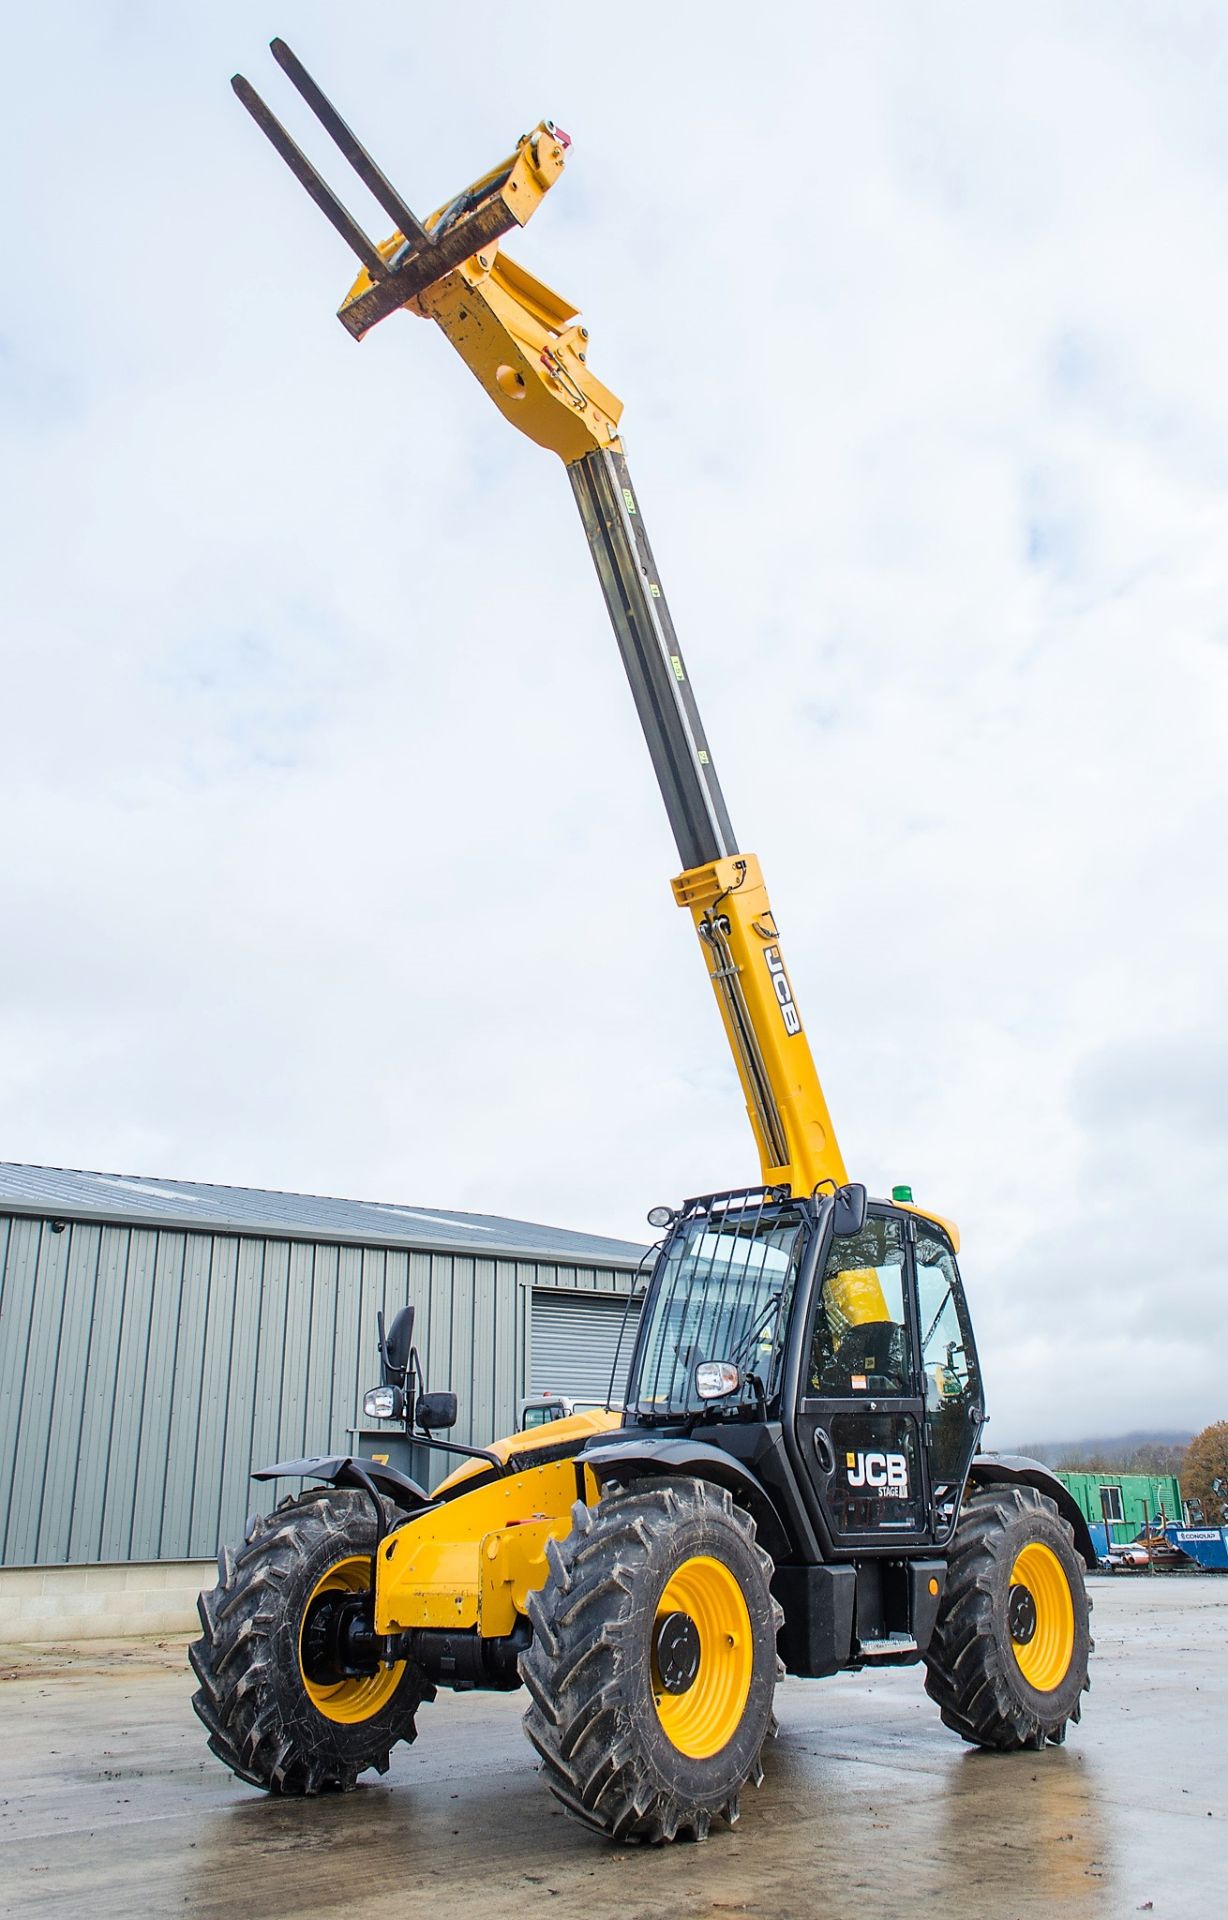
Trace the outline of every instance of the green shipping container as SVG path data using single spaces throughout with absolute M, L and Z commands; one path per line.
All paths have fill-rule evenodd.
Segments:
M 1090 1526 L 1106 1529 L 1109 1543 L 1118 1545 L 1134 1540 L 1146 1527 L 1181 1523 L 1184 1514 L 1179 1480 L 1173 1475 L 1157 1476 L 1115 1473 L 1059 1472 L 1058 1477 L 1073 1495 Z

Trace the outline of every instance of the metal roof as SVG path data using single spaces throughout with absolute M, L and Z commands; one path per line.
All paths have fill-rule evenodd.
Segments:
M 0 1211 L 76 1219 L 353 1244 L 366 1244 L 491 1257 L 534 1259 L 622 1268 L 637 1266 L 645 1249 L 637 1244 L 498 1216 L 185 1181 L 0 1162 Z

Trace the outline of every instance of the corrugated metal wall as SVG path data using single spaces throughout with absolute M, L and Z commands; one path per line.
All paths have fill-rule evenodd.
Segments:
M 627 1285 L 622 1273 L 533 1262 L 71 1221 L 58 1233 L 44 1220 L 0 1215 L 0 1565 L 206 1557 L 240 1534 L 247 1511 L 277 1494 L 249 1482 L 249 1468 L 284 1457 L 349 1448 L 346 1429 L 358 1423 L 362 1390 L 376 1382 L 375 1319 L 379 1307 L 389 1316 L 412 1297 L 418 1312 L 416 1339 L 431 1386 L 458 1390 L 461 1417 L 452 1437 L 479 1443 L 512 1430 L 527 1377 L 531 1289 L 559 1285 L 608 1292 Z

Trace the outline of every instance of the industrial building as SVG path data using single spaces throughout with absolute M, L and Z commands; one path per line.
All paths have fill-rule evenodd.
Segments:
M 457 1390 L 461 1413 L 452 1437 L 478 1444 L 515 1428 L 523 1395 L 544 1389 L 588 1401 L 605 1401 L 621 1333 L 625 1369 L 636 1307 L 627 1305 L 642 1246 L 495 1216 L 166 1180 L 0 1163 L 0 1638 L 44 1638 L 129 1609 L 134 1627 L 171 1630 L 219 1541 L 241 1538 L 247 1512 L 278 1493 L 249 1482 L 251 1467 L 303 1454 L 354 1450 L 364 1389 L 377 1383 L 376 1316 L 415 1303 L 417 1343 L 430 1386 Z M 427 1478 L 441 1478 L 447 1457 L 422 1451 L 416 1463 Z

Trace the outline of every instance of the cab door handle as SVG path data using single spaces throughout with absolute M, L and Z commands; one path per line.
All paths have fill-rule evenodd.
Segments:
M 831 1441 L 825 1430 L 816 1426 L 813 1433 L 813 1443 L 820 1469 L 826 1475 L 830 1475 L 835 1469 L 835 1456 Z

